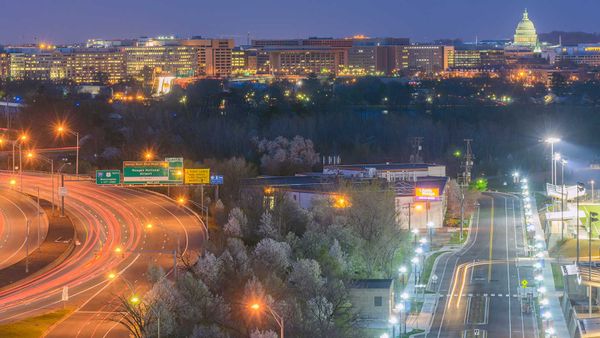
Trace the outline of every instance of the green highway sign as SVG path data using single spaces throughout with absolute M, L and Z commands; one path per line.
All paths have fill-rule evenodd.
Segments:
M 169 184 L 169 163 L 164 161 L 125 161 L 123 164 L 123 180 L 125 184 Z
M 99 185 L 116 185 L 121 183 L 120 176 L 120 171 L 118 170 L 97 170 L 96 173 L 96 184 Z
M 127 161 L 123 162 L 123 183 L 126 184 L 140 185 L 155 184 L 183 184 L 184 173 L 183 162 L 183 158 L 166 158 L 165 161 Z
M 184 173 L 183 168 L 183 158 L 165 158 L 165 160 L 168 164 L 169 170 L 168 175 L 170 183 L 177 184 L 183 184 Z

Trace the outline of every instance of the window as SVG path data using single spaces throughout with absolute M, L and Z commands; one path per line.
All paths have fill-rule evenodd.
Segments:
M 375 296 L 374 299 L 374 306 L 377 307 L 381 307 L 383 303 L 383 300 L 381 296 Z

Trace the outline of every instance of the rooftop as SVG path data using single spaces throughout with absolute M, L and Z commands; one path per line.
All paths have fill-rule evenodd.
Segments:
M 359 289 L 390 289 L 393 285 L 393 279 L 359 279 L 353 280 L 351 282 L 350 288 Z
M 430 167 L 439 165 L 431 163 L 392 163 L 386 162 L 388 163 L 370 164 L 362 164 L 340 165 L 326 165 L 323 169 L 329 169 L 352 170 L 365 170 L 368 168 L 374 168 L 379 171 L 380 170 L 425 170 Z

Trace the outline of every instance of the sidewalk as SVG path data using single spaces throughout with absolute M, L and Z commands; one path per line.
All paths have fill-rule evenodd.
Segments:
M 555 337 L 571 337 L 564 317 L 559 298 L 562 294 L 562 292 L 557 291 L 554 284 L 554 279 L 550 262 L 548 261 L 549 255 L 546 247 L 544 253 L 544 259 L 547 263 L 543 265 L 544 284 L 549 292 L 547 292 L 549 303 L 547 309 L 551 314 L 554 328 L 556 332 Z M 541 235 L 541 238 L 545 238 L 537 210 L 537 205 L 534 197 L 530 196 L 532 208 L 536 212 L 532 212 L 533 216 L 531 218 L 533 224 L 535 228 L 536 237 Z

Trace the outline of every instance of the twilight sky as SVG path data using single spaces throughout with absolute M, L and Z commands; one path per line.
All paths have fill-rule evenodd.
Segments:
M 451 38 L 462 38 L 467 41 L 474 40 L 476 35 L 481 39 L 511 38 L 522 11 L 527 7 L 539 33 L 555 30 L 600 32 L 600 22 L 597 18 L 600 11 L 600 0 L 293 0 L 58 0 L 0 0 L 0 44 L 40 41 L 59 43 L 84 41 L 88 38 L 110 38 L 167 35 L 187 36 L 196 35 L 211 37 L 233 37 L 239 42 L 245 42 L 247 31 L 254 38 L 269 38 L 323 36 L 345 37 L 360 33 L 370 36 L 387 36 L 410 37 L 412 41 L 426 41 L 444 37 Z

